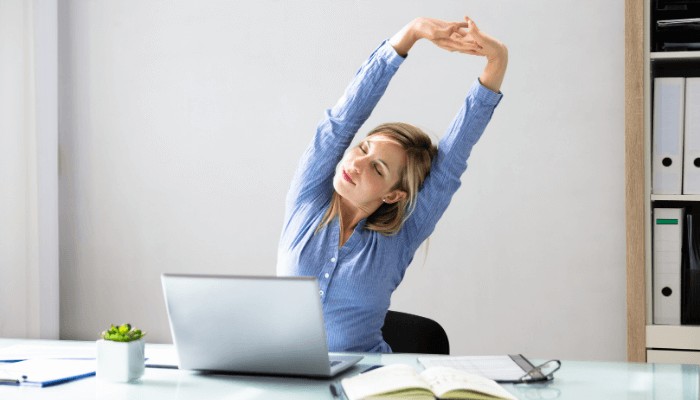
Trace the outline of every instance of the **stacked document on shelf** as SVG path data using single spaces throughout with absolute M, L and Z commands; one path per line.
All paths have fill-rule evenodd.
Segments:
M 700 325 L 700 210 L 688 209 L 685 216 L 684 244 L 687 244 L 681 268 L 681 325 Z
M 88 359 L 33 359 L 10 363 L 5 363 L 0 366 L 0 384 L 9 385 L 34 386 L 43 387 L 50 386 L 95 375 L 96 369 L 96 361 Z
M 681 19 L 676 19 L 658 20 L 656 25 L 660 28 L 669 27 L 686 27 L 691 28 L 700 29 L 700 18 L 685 18 Z
M 684 143 L 683 194 L 700 194 L 700 78 L 697 77 L 685 78 L 685 104 Z
M 653 264 L 652 275 L 653 325 L 700 325 L 700 209 L 691 207 L 685 208 L 657 208 L 653 208 Z
M 680 195 L 682 191 L 683 175 L 683 151 L 685 99 L 685 78 L 680 77 L 663 77 L 654 79 L 653 135 L 652 140 L 652 194 L 675 194 Z
M 700 42 L 668 42 L 664 41 L 662 47 L 663 51 L 689 51 L 700 50 Z
M 652 155 L 652 194 L 700 194 L 700 77 L 662 77 L 654 79 L 654 89 Z
M 683 239 L 683 223 L 685 210 L 681 208 L 653 208 L 653 280 L 652 284 L 653 296 L 653 324 L 664 325 L 681 325 L 681 278 Z

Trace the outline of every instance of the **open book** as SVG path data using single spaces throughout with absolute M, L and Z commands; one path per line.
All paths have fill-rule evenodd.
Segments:
M 443 399 L 471 399 L 482 400 L 501 399 L 516 400 L 516 398 L 493 380 L 448 367 L 435 367 L 429 368 L 419 373 L 411 365 L 393 364 L 362 374 L 342 380 L 342 386 L 349 400 L 396 398 L 417 400 L 438 398 Z

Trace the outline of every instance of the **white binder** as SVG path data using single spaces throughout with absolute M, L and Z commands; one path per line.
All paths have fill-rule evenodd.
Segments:
M 685 78 L 654 78 L 654 94 L 652 142 L 652 194 L 682 194 L 683 148 L 684 101 Z
M 653 323 L 664 325 L 681 325 L 681 272 L 684 210 L 680 208 L 653 208 L 653 262 L 652 266 L 653 272 Z
M 700 78 L 686 78 L 685 89 L 685 104 L 684 153 L 683 186 L 683 194 L 700 194 Z

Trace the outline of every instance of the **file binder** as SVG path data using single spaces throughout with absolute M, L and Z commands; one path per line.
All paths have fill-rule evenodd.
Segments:
M 696 210 L 691 211 L 686 211 L 686 219 L 684 241 L 684 252 L 681 276 L 681 325 L 700 325 L 700 213 Z
M 652 194 L 682 194 L 683 148 L 683 136 L 684 114 L 685 78 L 672 78 L 664 77 L 654 79 L 654 94 L 652 144 L 653 148 L 652 165 Z
M 683 194 L 700 194 L 700 78 L 686 78 L 685 89 L 685 101 L 684 154 L 683 187 Z
M 653 323 L 664 325 L 681 325 L 681 277 L 683 230 L 683 220 L 684 208 L 654 208 L 653 231 Z

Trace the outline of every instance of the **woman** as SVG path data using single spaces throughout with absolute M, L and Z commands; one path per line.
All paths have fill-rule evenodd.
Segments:
M 449 22 L 421 17 L 409 23 L 389 40 L 382 43 L 362 66 L 336 105 L 327 111 L 301 161 L 287 196 L 285 222 L 280 242 L 277 269 L 279 275 L 312 276 L 318 278 L 330 351 L 392 352 L 382 337 L 381 331 L 392 293 L 399 284 L 419 245 L 430 235 L 458 187 L 472 148 L 481 135 L 502 95 L 499 91 L 506 69 L 508 52 L 503 44 L 480 31 L 474 22 L 465 17 L 465 22 Z M 478 81 L 474 82 L 461 109 L 437 148 L 431 142 L 429 137 L 413 126 L 401 123 L 384 124 L 371 131 L 363 141 L 344 155 L 354 136 L 382 96 L 390 80 L 414 44 L 421 39 L 426 39 L 445 50 L 486 57 L 487 63 Z

